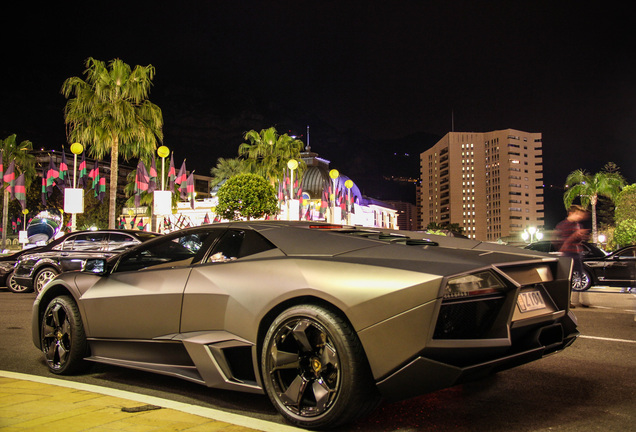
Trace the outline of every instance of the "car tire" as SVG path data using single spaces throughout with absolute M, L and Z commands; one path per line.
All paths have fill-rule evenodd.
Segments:
M 38 295 L 45 285 L 56 276 L 60 273 L 57 270 L 51 267 L 46 267 L 38 271 L 34 279 L 33 287 Z
M 33 289 L 31 288 L 20 285 L 15 281 L 14 277 L 14 273 L 13 271 L 7 276 L 6 281 L 6 285 L 9 290 L 14 293 L 24 293 L 33 291 Z
M 592 283 L 590 274 L 584 269 L 581 273 L 574 271 L 572 275 L 572 279 L 571 283 L 573 291 L 586 291 L 591 287 Z
M 79 310 L 73 299 L 68 296 L 60 296 L 52 299 L 47 306 L 42 316 L 40 328 L 40 336 L 41 348 L 45 356 L 46 362 L 50 371 L 56 374 L 65 375 L 76 373 L 84 369 L 87 362 L 83 360 L 88 354 L 88 346 Z
M 311 429 L 333 428 L 353 421 L 366 415 L 380 403 L 380 396 L 374 384 L 367 360 L 357 335 L 350 325 L 338 315 L 323 307 L 312 305 L 300 305 L 289 308 L 279 315 L 269 327 L 262 346 L 261 363 L 264 387 L 269 398 L 278 411 L 291 423 L 299 427 Z

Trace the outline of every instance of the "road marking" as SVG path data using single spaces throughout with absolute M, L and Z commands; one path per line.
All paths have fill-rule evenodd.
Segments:
M 298 428 L 283 424 L 262 420 L 209 408 L 191 405 L 156 397 L 139 394 L 127 391 L 120 390 L 88 384 L 75 382 L 52 378 L 0 370 L 0 377 L 29 381 L 69 388 L 125 399 L 131 400 L 147 404 L 155 405 L 211 419 L 265 432 L 297 432 L 303 430 Z
M 636 340 L 629 340 L 613 338 L 599 337 L 593 336 L 581 335 L 580 338 L 592 339 L 599 340 L 616 342 L 629 343 L 636 343 Z

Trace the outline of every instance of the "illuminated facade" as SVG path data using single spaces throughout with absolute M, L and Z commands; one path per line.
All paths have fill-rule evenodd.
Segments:
M 425 227 L 432 222 L 439 224 L 452 223 L 463 227 L 465 236 L 479 240 L 494 241 L 519 234 L 529 227 L 544 228 L 542 133 L 531 133 L 510 129 L 496 131 L 480 133 L 470 132 L 450 132 L 431 148 L 420 155 L 421 186 L 420 205 L 421 226 Z

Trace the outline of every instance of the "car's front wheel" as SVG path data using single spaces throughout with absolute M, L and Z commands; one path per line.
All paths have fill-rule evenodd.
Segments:
M 35 291 L 39 294 L 46 284 L 54 278 L 60 273 L 53 268 L 47 267 L 38 271 L 34 279 L 34 287 Z
M 71 374 L 79 371 L 86 366 L 84 359 L 89 351 L 80 314 L 77 305 L 70 296 L 61 296 L 52 299 L 45 309 L 41 322 L 40 334 L 41 348 L 44 353 L 48 368 L 55 374 Z
M 6 285 L 9 289 L 11 292 L 18 293 L 23 293 L 32 291 L 32 288 L 30 288 L 20 285 L 15 281 L 14 276 L 14 272 L 10 272 L 12 273 L 8 275 L 6 279 Z
M 279 412 L 291 423 L 303 428 L 333 428 L 353 421 L 367 414 L 376 407 L 380 399 L 373 382 L 369 366 L 357 335 L 347 322 L 331 311 L 322 307 L 311 305 L 300 305 L 289 308 L 278 316 L 271 325 L 264 340 L 261 361 L 264 387 L 270 399 Z
M 587 271 L 583 270 L 582 272 L 574 271 L 572 275 L 571 286 L 572 284 L 572 290 L 577 291 L 584 291 L 588 290 L 591 286 L 591 277 Z

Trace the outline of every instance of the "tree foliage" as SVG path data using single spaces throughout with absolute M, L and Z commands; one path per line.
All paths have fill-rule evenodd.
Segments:
M 276 195 L 274 188 L 262 176 L 254 174 L 248 173 L 246 174 L 240 174 L 230 178 L 219 188 L 218 195 L 218 203 L 215 212 L 222 217 L 230 220 L 259 218 L 268 215 L 275 215 L 278 211 Z
M 127 160 L 133 157 L 143 157 L 151 154 L 155 149 L 158 141 L 163 139 L 163 120 L 160 108 L 148 100 L 155 71 L 153 65 L 131 67 L 119 59 L 111 60 L 108 66 L 101 61 L 90 58 L 86 62 L 86 80 L 76 77 L 68 78 L 63 84 L 61 92 L 68 100 L 64 110 L 67 133 L 70 142 L 79 142 L 86 146 L 90 155 L 98 159 L 103 159 L 106 155 L 110 155 L 110 182 L 109 205 L 109 228 L 115 228 L 117 183 L 118 161 L 120 156 Z
M 615 200 L 615 219 L 618 223 L 623 220 L 636 218 L 636 184 L 632 184 L 624 187 Z
M 636 219 L 625 219 L 618 222 L 614 231 L 614 239 L 618 246 L 627 246 L 632 244 L 636 244 Z
M 218 157 L 216 166 L 210 169 L 210 173 L 212 177 L 211 186 L 213 187 L 218 185 L 224 181 L 236 175 L 248 172 L 247 164 L 245 160 L 238 158 L 227 159 Z
M 269 181 L 271 185 L 283 177 L 286 171 L 289 160 L 294 159 L 298 161 L 298 174 L 302 173 L 305 165 L 300 156 L 300 154 L 304 148 L 304 143 L 301 141 L 292 137 L 287 134 L 279 135 L 274 126 L 259 132 L 252 130 L 245 133 L 244 139 L 249 142 L 240 144 L 238 152 L 239 156 L 245 160 L 248 166 L 249 172 L 260 175 Z
M 2 154 L 4 169 L 6 170 L 12 161 L 14 162 L 15 172 L 15 179 L 22 173 L 25 177 L 25 184 L 27 191 L 36 174 L 35 163 L 35 158 L 31 153 L 33 146 L 31 141 L 26 140 L 18 142 L 15 133 L 0 141 L 0 150 Z M 0 179 L 0 183 L 4 186 L 2 224 L 2 248 L 6 248 L 6 237 L 8 222 L 9 200 L 10 194 L 8 189 L 4 183 L 3 179 Z
M 581 169 L 574 171 L 567 176 L 565 184 L 565 192 L 563 197 L 565 208 L 570 207 L 575 200 L 579 199 L 582 206 L 586 208 L 591 205 L 592 211 L 592 241 L 596 243 L 597 237 L 597 223 L 596 208 L 599 196 L 605 196 L 613 201 L 625 185 L 625 179 L 617 172 L 599 172 L 593 175 Z
M 622 191 L 618 195 L 616 199 L 615 215 L 616 225 L 614 233 L 614 239 L 617 244 L 624 246 L 632 244 L 636 244 L 636 184 L 632 184 L 624 187 Z

